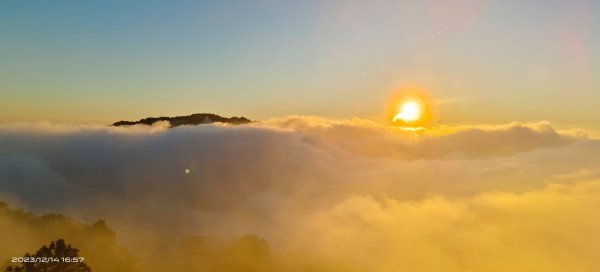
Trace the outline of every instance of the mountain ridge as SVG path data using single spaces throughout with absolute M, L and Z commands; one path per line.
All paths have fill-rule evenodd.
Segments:
M 118 121 L 112 124 L 112 126 L 123 126 L 140 125 L 138 124 L 147 125 L 152 125 L 157 122 L 164 121 L 168 121 L 171 127 L 175 127 L 183 125 L 195 125 L 217 123 L 222 123 L 238 125 L 252 122 L 253 121 L 245 117 L 239 117 L 235 116 L 230 118 L 211 113 L 197 113 L 193 114 L 184 116 L 167 117 L 163 116 L 159 117 L 149 117 L 141 119 L 137 121 L 123 121 L 125 120 Z

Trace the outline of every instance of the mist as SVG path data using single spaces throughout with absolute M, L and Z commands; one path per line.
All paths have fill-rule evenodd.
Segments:
M 252 260 L 255 271 L 586 271 L 600 269 L 600 221 L 593 210 L 600 205 L 600 142 L 586 136 L 584 131 L 557 131 L 547 122 L 494 125 L 442 126 L 431 129 L 401 129 L 362 119 L 336 120 L 307 116 L 290 116 L 244 125 L 234 126 L 217 124 L 169 128 L 165 125 L 122 127 L 60 125 L 47 123 L 0 124 L 0 200 L 37 214 L 60 213 L 88 225 L 102 218 L 115 233 L 115 242 L 134 257 L 143 271 L 166 271 L 182 262 L 185 254 L 203 255 L 218 259 Z M 210 249 L 195 250 L 185 242 L 196 241 L 194 237 L 207 237 L 202 243 Z M 14 225 L 1 233 L 6 235 L 26 226 Z M 207 268 L 195 265 L 191 270 Z M 240 267 L 227 267 L 234 271 Z

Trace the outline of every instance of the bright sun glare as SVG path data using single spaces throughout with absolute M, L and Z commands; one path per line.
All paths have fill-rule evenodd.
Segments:
M 407 122 L 411 122 L 415 121 L 419 119 L 421 115 L 421 106 L 416 102 L 412 101 L 408 101 L 408 102 L 403 103 L 401 107 L 399 112 L 393 117 L 392 121 L 403 120 L 401 121 Z

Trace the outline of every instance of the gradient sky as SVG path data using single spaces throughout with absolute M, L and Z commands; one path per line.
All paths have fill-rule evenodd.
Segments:
M 256 120 L 292 114 L 307 114 L 338 118 L 362 117 L 376 119 L 381 116 L 386 101 L 394 91 L 407 85 L 419 85 L 429 90 L 440 102 L 440 122 L 450 124 L 548 120 L 560 127 L 579 127 L 597 131 L 600 120 L 600 64 L 600 3 L 592 1 L 370 1 L 103 1 L 0 1 L 0 121 L 108 122 L 152 116 L 212 112 L 228 116 L 242 115 Z

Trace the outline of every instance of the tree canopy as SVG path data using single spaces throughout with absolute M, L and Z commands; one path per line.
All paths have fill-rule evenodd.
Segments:
M 33 255 L 26 253 L 23 258 L 23 262 L 16 266 L 9 266 L 4 272 L 92 272 L 91 268 L 84 262 L 84 258 L 80 258 L 79 254 L 79 250 L 66 243 L 63 239 L 58 239 L 58 240 L 51 242 L 49 246 L 44 245 Z

